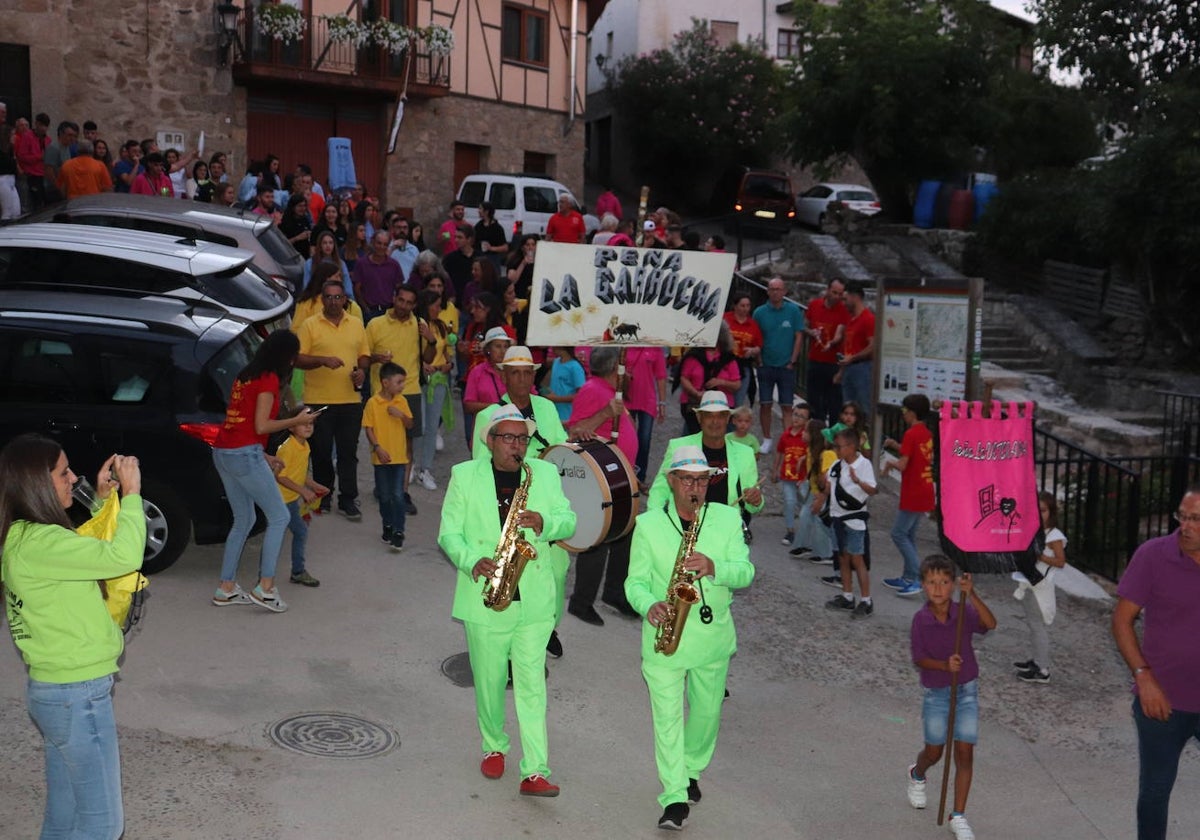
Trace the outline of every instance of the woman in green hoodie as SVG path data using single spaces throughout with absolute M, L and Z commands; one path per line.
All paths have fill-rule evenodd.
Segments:
M 101 468 L 95 486 L 102 499 L 117 485 L 123 495 L 115 535 L 108 541 L 76 534 L 67 515 L 76 478 L 59 443 L 40 435 L 26 434 L 13 439 L 0 453 L 0 546 L 0 579 L 4 587 L 9 628 L 29 670 L 27 701 L 29 712 L 44 738 L 47 797 L 41 837 L 120 838 L 123 828 L 120 764 L 111 694 L 123 641 L 121 630 L 107 612 L 99 581 L 136 571 L 142 564 L 146 530 L 140 490 L 141 477 L 136 457 L 112 455 Z

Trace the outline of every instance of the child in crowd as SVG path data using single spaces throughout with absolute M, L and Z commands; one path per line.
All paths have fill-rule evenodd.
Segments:
M 920 680 L 924 693 L 922 712 L 925 745 L 907 774 L 907 794 L 910 805 L 918 810 L 926 807 L 926 772 L 941 759 L 947 736 L 951 675 L 957 673 L 957 694 L 953 738 L 955 769 L 953 806 L 948 826 L 958 840 L 975 840 L 964 814 L 973 773 L 973 749 L 978 734 L 978 664 L 972 644 L 972 637 L 996 628 L 996 618 L 974 589 L 971 575 L 964 573 L 958 582 L 965 600 L 960 653 L 954 654 L 959 604 L 953 602 L 955 566 L 946 556 L 930 555 L 920 565 L 921 584 L 928 601 L 914 616 L 911 625 L 911 657 L 920 672 Z
M 866 509 L 867 498 L 878 492 L 871 462 L 860 453 L 858 434 L 852 429 L 846 428 L 834 434 L 834 443 L 839 459 L 830 469 L 827 477 L 830 515 L 832 519 L 836 546 L 840 556 L 840 572 L 842 593 L 826 603 L 828 609 L 848 611 L 855 619 L 867 618 L 873 613 L 868 570 L 864 561 L 864 542 L 869 515 Z M 855 604 L 852 576 L 857 576 L 861 600 Z
M 571 415 L 573 399 L 585 382 L 586 378 L 582 364 L 578 361 L 573 347 L 559 346 L 554 349 L 556 356 L 552 364 L 548 389 L 544 396 L 555 404 L 560 420 L 565 424 Z
M 804 430 L 804 440 L 808 447 L 806 459 L 805 472 L 809 502 L 801 505 L 795 545 L 789 553 L 797 558 L 808 555 L 813 563 L 829 565 L 833 563 L 833 541 L 831 529 L 822 519 L 828 487 L 826 476 L 837 459 L 834 449 L 826 443 L 823 433 L 825 424 L 819 420 L 808 420 Z
M 757 456 L 759 449 L 759 441 L 750 432 L 753 422 L 753 412 L 748 404 L 738 405 L 731 413 L 730 418 L 732 429 L 726 436 L 727 441 L 734 441 L 751 447 Z
M 791 546 L 795 537 L 795 516 L 797 507 L 805 505 L 809 498 L 805 470 L 807 463 L 808 445 L 804 438 L 805 427 L 810 418 L 808 405 L 793 409 L 789 427 L 782 432 L 775 448 L 772 478 L 781 484 L 783 500 L 783 514 L 786 533 L 782 540 L 782 545 Z
M 275 476 L 282 498 L 288 509 L 290 516 L 288 528 L 292 535 L 290 582 L 312 587 L 319 586 L 319 581 L 306 570 L 305 554 L 308 526 L 304 512 L 304 505 L 312 505 L 318 498 L 328 494 L 328 488 L 312 480 L 309 475 L 310 447 L 308 442 L 314 431 L 314 422 L 311 420 L 291 428 L 289 437 L 277 448 L 276 456 L 283 464 Z
M 883 449 L 899 455 L 898 461 L 886 461 L 881 470 L 885 477 L 893 467 L 901 473 L 901 483 L 898 514 L 890 536 L 903 558 L 903 570 L 899 577 L 884 579 L 883 584 L 903 596 L 913 596 L 922 591 L 918 578 L 919 562 L 915 541 L 918 528 L 922 519 L 937 506 L 932 471 L 934 449 L 932 435 L 924 422 L 931 408 L 928 398 L 922 394 L 909 394 L 902 400 L 902 418 L 908 427 L 900 444 L 888 437 L 883 443 Z
M 1044 491 L 1038 494 L 1039 507 L 1045 542 L 1041 559 L 1035 564 L 1044 577 L 1038 584 L 1031 586 L 1023 574 L 1014 571 L 1012 577 L 1019 584 L 1013 596 L 1022 602 L 1032 638 L 1033 657 L 1026 661 L 1014 663 L 1019 678 L 1025 682 L 1048 683 L 1052 661 L 1048 629 L 1056 616 L 1056 598 L 1054 578 L 1057 570 L 1066 565 L 1065 551 L 1066 537 L 1058 527 L 1058 515 L 1056 499 L 1052 493 Z
M 838 422 L 823 431 L 826 442 L 832 447 L 835 433 L 848 429 L 853 430 L 856 434 L 860 452 L 865 454 L 871 452 L 871 447 L 863 410 L 857 401 L 850 400 L 842 404 Z M 835 552 L 833 575 L 821 577 L 822 582 L 835 588 L 842 587 L 840 555 Z M 864 530 L 863 555 L 867 571 L 871 569 L 871 539 L 869 530 Z
M 405 489 L 406 466 L 409 461 L 407 433 L 414 421 L 407 401 L 403 394 L 407 375 L 404 368 L 392 362 L 381 364 L 379 392 L 370 398 L 365 405 L 362 424 L 371 449 L 377 495 L 379 500 L 383 529 L 381 538 L 395 552 L 403 548 L 406 510 Z

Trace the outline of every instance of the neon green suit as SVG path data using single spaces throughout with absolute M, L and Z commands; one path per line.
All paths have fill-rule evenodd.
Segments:
M 736 501 L 741 493 L 757 484 L 758 474 L 755 452 L 747 446 L 735 441 L 725 441 L 730 473 L 725 480 L 728 490 L 728 505 L 738 509 Z M 703 448 L 701 433 L 670 439 L 662 463 L 650 489 L 647 508 L 653 510 L 660 509 L 671 496 L 666 474 L 674 452 L 678 447 L 688 445 Z M 753 515 L 763 508 L 763 501 L 756 505 L 745 503 L 746 510 Z M 739 519 L 739 532 L 741 527 Z

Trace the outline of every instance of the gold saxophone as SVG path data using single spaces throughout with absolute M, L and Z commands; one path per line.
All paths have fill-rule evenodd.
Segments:
M 483 592 L 483 602 L 485 606 L 498 612 L 507 609 L 513 600 L 519 580 L 527 562 L 536 558 L 538 553 L 535 547 L 520 535 L 517 523 L 519 517 L 526 509 L 532 476 L 532 470 L 528 464 L 521 460 L 520 465 L 524 473 L 524 478 L 514 494 L 493 559 L 497 567 L 485 584 Z
M 700 533 L 699 500 L 693 497 L 692 522 L 684 533 L 675 561 L 665 600 L 667 605 L 667 614 L 657 628 L 654 646 L 655 652 L 670 656 L 677 650 L 691 606 L 699 600 L 698 590 L 693 584 L 693 574 L 684 568 L 684 560 L 693 553 Z

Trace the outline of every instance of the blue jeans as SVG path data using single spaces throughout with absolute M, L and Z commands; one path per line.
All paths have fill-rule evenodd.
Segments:
M 273 578 L 290 516 L 272 472 L 265 459 L 262 445 L 253 445 L 230 449 L 213 448 L 214 464 L 223 484 L 233 515 L 233 524 L 225 543 L 221 572 L 221 581 L 236 581 L 241 554 L 256 519 L 255 507 L 261 508 L 268 524 L 264 534 L 258 575 L 263 578 Z
M 810 487 L 807 480 L 799 483 L 791 480 L 781 480 L 780 485 L 783 497 L 783 514 L 785 529 L 788 533 L 794 533 L 796 526 L 796 510 L 798 506 L 806 503 Z
M 844 366 L 841 383 L 842 393 L 844 401 L 855 401 L 862 407 L 865 421 L 874 413 L 874 405 L 871 396 L 872 374 L 872 362 L 857 362 Z
M 286 504 L 290 519 L 287 528 L 292 534 L 291 557 L 291 575 L 297 575 L 305 571 L 305 552 L 308 533 L 308 524 L 303 518 L 301 512 L 302 499 L 298 498 Z
M 379 500 L 382 523 L 385 528 L 390 528 L 395 534 L 403 534 L 405 529 L 406 506 L 405 493 L 406 464 L 374 465 L 374 473 L 377 495 Z
M 940 688 L 924 688 L 922 712 L 925 743 L 933 745 L 945 745 L 948 726 L 949 712 L 950 686 Z M 978 686 L 976 679 L 957 686 L 956 706 L 953 736 L 952 740 L 970 744 L 977 744 L 978 732 Z
M 1167 721 L 1152 720 L 1143 713 L 1139 699 L 1135 696 L 1133 700 L 1133 714 L 1138 737 L 1139 759 L 1139 788 L 1137 804 L 1137 840 L 1165 840 L 1167 831 L 1169 800 L 1176 779 L 1180 756 L 1187 742 L 1193 738 L 1200 740 L 1200 713 L 1173 711 Z
M 433 462 L 436 451 L 436 439 L 444 403 L 448 396 L 448 385 L 444 383 L 435 385 L 432 389 L 426 391 L 426 398 L 424 402 L 424 420 L 423 424 L 424 434 L 419 438 L 413 441 L 417 455 L 414 467 L 420 469 L 432 470 Z
M 123 832 L 124 824 L 119 751 L 112 702 L 113 675 L 87 681 L 59 684 L 29 680 L 27 692 L 28 711 L 44 738 L 47 797 L 40 839 L 117 840 Z
M 792 544 L 792 548 L 808 547 L 819 557 L 828 558 L 834 554 L 833 539 L 831 528 L 823 523 L 818 514 L 812 514 L 810 500 L 801 504 L 796 534 Z M 811 485 L 806 492 L 811 496 Z
M 906 581 L 915 582 L 921 582 L 919 573 L 920 563 L 915 543 L 916 535 L 923 513 L 899 510 L 893 527 L 890 534 L 893 541 L 903 558 L 903 567 L 902 576 Z
M 652 434 L 655 421 L 655 414 L 633 409 L 630 414 L 636 428 L 638 445 L 635 463 L 635 472 L 640 481 L 645 482 L 651 445 Z

